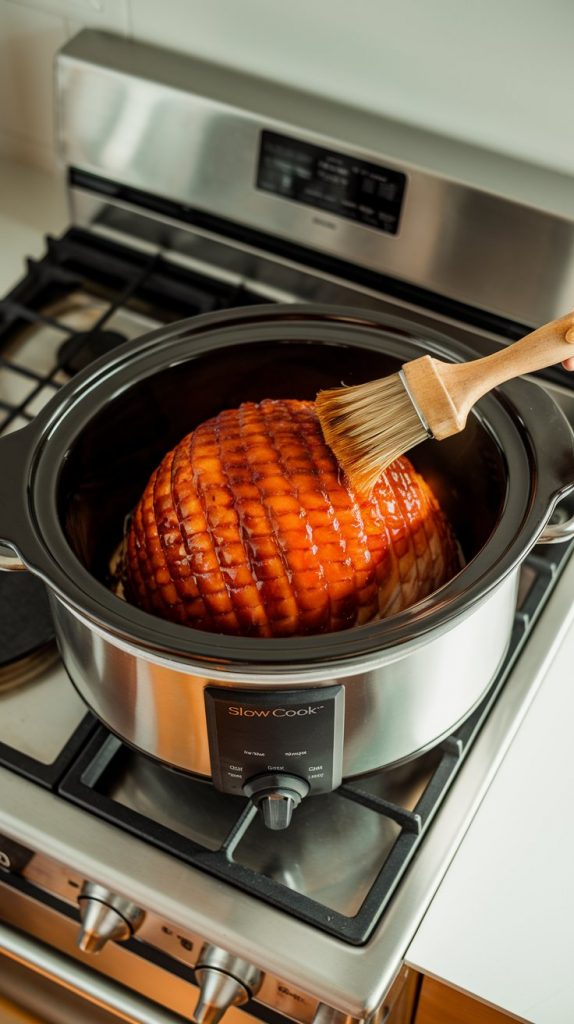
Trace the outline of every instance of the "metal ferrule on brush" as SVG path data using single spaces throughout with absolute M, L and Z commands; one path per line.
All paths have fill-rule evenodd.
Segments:
M 412 404 L 414 410 L 417 415 L 424 430 L 429 438 L 433 438 L 434 436 L 432 431 L 428 424 L 424 415 L 415 399 L 409 386 L 405 375 L 402 369 L 398 373 L 402 384 Z

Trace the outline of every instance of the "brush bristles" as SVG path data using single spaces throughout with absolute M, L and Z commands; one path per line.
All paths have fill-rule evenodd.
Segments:
M 357 492 L 370 495 L 375 484 L 383 471 L 397 458 L 429 436 L 399 374 L 357 386 L 322 391 L 317 395 L 316 406 L 325 438 Z

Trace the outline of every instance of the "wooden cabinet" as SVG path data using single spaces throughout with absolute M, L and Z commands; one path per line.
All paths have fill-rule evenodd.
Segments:
M 26 1011 L 20 1008 L 10 1001 L 0 995 L 0 1018 L 1 1024 L 43 1024 L 36 1016 L 32 1016 Z
M 409 968 L 403 967 L 389 994 L 381 1015 L 377 1020 L 376 1024 L 414 1024 L 414 1016 L 420 984 L 420 975 L 415 971 Z
M 413 1024 L 509 1024 L 514 1018 L 450 987 L 429 977 L 423 977 L 418 1002 Z

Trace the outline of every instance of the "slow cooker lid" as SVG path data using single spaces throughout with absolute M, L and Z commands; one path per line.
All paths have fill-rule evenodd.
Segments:
M 197 423 L 223 408 L 266 397 L 312 397 L 320 387 L 357 382 L 397 371 L 401 364 L 426 352 L 458 361 L 477 355 L 458 342 L 430 331 L 424 338 L 405 320 L 328 307 L 270 306 L 255 310 L 234 310 L 182 322 L 120 347 L 112 359 L 100 360 L 63 389 L 35 421 L 38 441 L 31 473 L 31 510 L 45 554 L 37 568 L 69 606 L 103 630 L 142 648 L 159 651 L 193 662 L 278 670 L 349 660 L 410 642 L 462 614 L 483 597 L 520 562 L 546 522 L 561 478 L 556 463 L 557 445 L 566 428 L 558 409 L 541 389 L 524 381 L 514 382 L 482 400 L 462 434 L 443 442 L 427 442 L 411 453 L 417 468 L 430 480 L 461 541 L 468 564 L 453 580 L 424 600 L 397 616 L 337 633 L 284 639 L 236 638 L 199 631 L 154 617 L 116 598 L 106 586 L 104 566 L 121 535 L 123 520 L 138 499 L 149 475 L 167 450 Z

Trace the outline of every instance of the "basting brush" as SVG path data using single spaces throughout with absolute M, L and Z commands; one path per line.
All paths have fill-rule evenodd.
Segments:
M 540 327 L 513 344 L 491 355 L 464 363 L 448 363 L 427 355 L 404 364 L 398 373 L 364 384 L 321 391 L 316 397 L 316 407 L 325 438 L 358 493 L 370 493 L 383 470 L 398 457 L 428 438 L 442 440 L 463 430 L 470 410 L 481 397 L 503 382 L 571 358 L 574 354 L 574 312 Z

